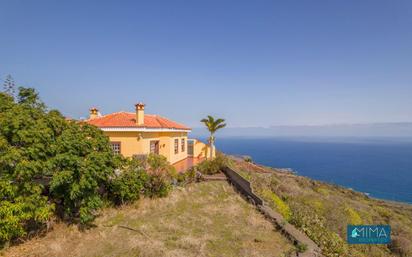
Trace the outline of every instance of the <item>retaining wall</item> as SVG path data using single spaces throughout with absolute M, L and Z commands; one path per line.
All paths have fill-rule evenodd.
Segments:
M 253 192 L 252 188 L 249 181 L 245 179 L 241 176 L 235 171 L 228 167 L 225 167 L 222 171 L 227 177 L 229 182 L 244 196 L 252 203 L 256 205 L 257 209 L 261 212 L 279 228 L 285 236 L 291 240 L 295 245 L 300 244 L 307 246 L 307 250 L 302 253 L 297 253 L 297 256 L 302 257 L 322 257 L 320 248 L 307 236 L 292 225 L 290 224 L 278 213 L 265 204 L 263 200 Z

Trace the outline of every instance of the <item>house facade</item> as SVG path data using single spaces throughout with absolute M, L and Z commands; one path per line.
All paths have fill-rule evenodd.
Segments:
M 97 108 L 90 109 L 90 117 L 85 122 L 98 127 L 108 136 L 113 150 L 117 154 L 121 154 L 126 157 L 134 157 L 151 153 L 159 154 L 165 156 L 170 163 L 173 164 L 184 161 L 189 157 L 202 158 L 206 158 L 208 151 L 208 147 L 200 141 L 192 140 L 188 143 L 188 134 L 191 130 L 189 127 L 158 115 L 145 114 L 145 106 L 142 102 L 135 105 L 135 112 L 117 112 L 101 116 Z

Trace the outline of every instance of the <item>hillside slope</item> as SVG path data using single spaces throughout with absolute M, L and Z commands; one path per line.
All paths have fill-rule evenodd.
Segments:
M 280 233 L 274 230 L 274 226 L 267 220 L 251 205 L 243 199 L 225 182 L 207 182 L 188 185 L 184 188 L 179 188 L 173 191 L 169 197 L 157 199 L 141 199 L 133 205 L 126 206 L 120 209 L 107 209 L 96 221 L 96 227 L 81 232 L 77 227 L 60 224 L 55 225 L 53 230 L 48 233 L 43 237 L 38 237 L 20 245 L 11 247 L 0 254 L 6 256 L 137 256 L 288 256 L 294 249 L 290 242 L 285 239 Z
M 320 182 L 279 169 L 274 169 L 252 164 L 239 160 L 235 160 L 230 163 L 231 168 L 238 171 L 241 175 L 250 181 L 255 192 L 263 198 L 274 209 L 281 213 L 284 218 L 304 232 L 316 243 L 320 246 L 325 256 L 337 256 L 341 257 L 348 256 L 366 257 L 403 256 L 401 257 L 412 256 L 412 205 L 397 203 L 370 198 L 364 194 L 338 186 Z M 346 224 L 390 224 L 392 229 L 392 245 L 347 245 L 346 240 Z

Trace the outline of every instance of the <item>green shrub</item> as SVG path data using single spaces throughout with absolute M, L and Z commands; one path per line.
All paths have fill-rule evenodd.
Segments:
M 341 256 L 348 256 L 348 250 L 346 242 L 340 238 L 337 234 L 329 230 L 325 225 L 325 221 L 323 217 L 318 215 L 312 208 L 304 205 L 300 203 L 295 203 L 291 205 L 292 215 L 290 221 L 290 223 L 301 229 L 305 233 L 322 249 L 322 253 L 326 256 L 330 257 Z
M 253 163 L 253 160 L 251 156 L 243 156 L 243 160 L 246 162 L 251 163 Z
M 307 249 L 307 245 L 303 243 L 298 243 L 296 246 L 297 252 L 302 253 L 306 251 Z
M 177 174 L 175 168 L 171 165 L 167 161 L 166 157 L 160 155 L 154 154 L 149 154 L 145 162 L 145 166 L 148 173 L 149 177 L 145 185 L 145 194 L 150 197 L 162 197 L 167 196 L 171 189 L 172 189 L 172 185 L 173 179 Z
M 145 194 L 150 197 L 164 197 L 168 195 L 172 188 L 172 185 L 170 181 L 166 176 L 158 174 L 154 175 L 150 175 L 149 178 L 146 183 L 145 188 Z
M 185 172 L 183 172 L 177 173 L 176 178 L 176 182 L 180 185 L 184 185 L 186 184 L 195 182 L 196 178 L 196 171 L 194 167 L 191 168 Z
M 176 172 L 175 168 L 167 161 L 167 158 L 161 155 L 150 153 L 147 157 L 145 161 L 147 163 L 145 164 L 146 170 L 150 173 L 159 173 L 166 174 L 169 176 L 175 174 Z
M 314 197 L 312 198 L 311 196 L 311 198 L 304 201 L 304 205 L 305 204 L 309 206 L 319 215 L 323 215 L 323 212 L 324 214 L 326 207 L 325 209 L 324 203 L 320 200 Z
M 352 208 L 346 206 L 345 211 L 348 216 L 348 224 L 354 225 L 358 225 L 362 224 L 362 219 L 358 213 Z
M 262 190 L 261 194 L 264 199 L 270 201 L 270 204 L 274 206 L 279 213 L 284 217 L 286 221 L 289 221 L 291 218 L 292 214 L 290 209 L 288 205 L 279 197 L 274 193 L 271 191 L 267 189 L 263 189 L 265 190 Z
M 39 186 L 31 186 L 27 188 L 20 187 L 10 181 L 0 180 L 0 246 L 6 242 L 18 237 L 26 236 L 28 229 L 40 228 L 44 226 L 44 225 L 50 218 L 54 209 L 54 205 L 47 203 L 47 197 L 40 195 L 42 188 Z
M 125 165 L 119 170 L 119 174 L 114 177 L 110 183 L 109 190 L 111 197 L 116 204 L 122 204 L 127 202 L 131 202 L 140 198 L 140 194 L 144 193 L 145 186 L 148 182 L 149 176 L 142 166 L 141 162 L 131 159 L 126 161 Z
M 388 209 L 384 207 L 380 206 L 376 206 L 375 208 L 379 215 L 383 217 L 386 221 L 389 221 L 392 216 L 392 212 Z
M 218 154 L 215 159 L 209 160 L 205 160 L 199 164 L 197 166 L 198 171 L 202 173 L 203 174 L 210 175 L 215 174 L 221 172 L 222 168 L 223 168 L 228 165 L 227 164 L 228 162 L 227 157 L 226 157 L 222 154 Z

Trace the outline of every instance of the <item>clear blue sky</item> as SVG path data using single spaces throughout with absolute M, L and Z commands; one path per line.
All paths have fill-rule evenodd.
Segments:
M 305 124 L 354 123 L 412 121 L 412 1 L 408 0 L 348 0 L 228 1 L 222 0 L 210 1 L 33 1 L 1 0 L 0 5 L 0 77 L 11 74 L 19 85 L 35 87 L 49 107 L 60 109 L 65 115 L 77 118 L 87 116 L 89 107 L 96 106 L 104 113 L 125 110 L 133 111 L 135 101 L 144 101 L 147 105 L 147 112 L 160 114 L 192 126 L 200 126 L 198 121 L 207 114 L 226 118 L 230 126 L 259 126 Z

